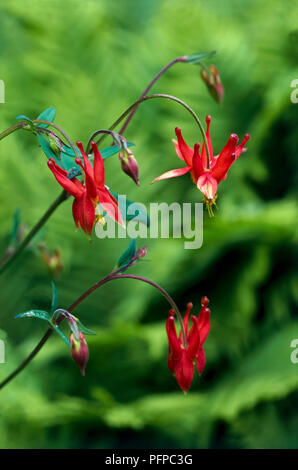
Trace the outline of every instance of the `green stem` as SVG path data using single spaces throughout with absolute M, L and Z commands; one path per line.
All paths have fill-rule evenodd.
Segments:
M 3 381 L 0 384 L 0 390 L 2 389 L 18 375 L 33 359 L 38 353 L 42 348 L 52 334 L 54 330 L 51 328 L 49 328 L 44 335 L 37 345 L 24 361 Z
M 1 140 L 15 131 L 22 128 L 27 124 L 26 121 L 21 121 L 12 126 L 1 133 L 0 134 L 0 140 Z
M 22 252 L 37 233 L 46 222 L 59 205 L 68 198 L 68 194 L 64 189 L 60 195 L 59 195 L 37 223 L 31 230 L 18 246 L 9 259 L 0 266 L 0 274 L 4 273 L 15 260 Z
M 148 100 L 157 98 L 164 99 L 168 99 L 178 103 L 186 109 L 192 116 L 199 127 L 201 133 L 203 138 L 206 150 L 207 156 L 207 168 L 210 169 L 210 155 L 205 132 L 201 122 L 199 118 L 195 112 L 188 104 L 176 97 L 171 95 L 165 94 L 153 94 L 141 98 L 135 102 L 121 114 L 121 116 L 110 126 L 109 130 L 111 131 L 124 119 L 129 115 L 132 110 L 140 104 Z M 103 141 L 107 134 L 104 134 L 96 143 L 99 144 Z M 88 139 L 92 142 L 94 134 Z

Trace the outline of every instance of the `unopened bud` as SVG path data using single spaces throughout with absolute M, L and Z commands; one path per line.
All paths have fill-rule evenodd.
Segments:
M 76 339 L 73 333 L 71 333 L 69 339 L 71 347 L 71 353 L 74 360 L 80 368 L 82 376 L 85 376 L 85 370 L 89 355 L 89 352 L 87 343 L 84 335 L 80 330 L 79 335 L 79 339 Z
M 126 149 L 124 148 L 119 154 L 119 158 L 121 162 L 121 167 L 124 172 L 133 179 L 136 184 L 139 185 L 139 169 L 138 164 L 134 156 L 131 151 L 127 148 Z
M 224 94 L 224 90 L 217 67 L 214 65 L 210 65 L 208 71 L 209 69 L 209 74 L 205 68 L 201 70 L 201 76 L 207 87 L 211 95 L 219 104 L 222 102 Z
M 203 296 L 205 297 L 202 297 L 201 302 L 202 307 L 207 307 L 208 303 L 209 305 L 209 300 L 207 296 Z

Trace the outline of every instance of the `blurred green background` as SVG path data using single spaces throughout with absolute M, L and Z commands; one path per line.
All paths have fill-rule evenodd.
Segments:
M 190 103 L 202 118 L 211 113 L 213 146 L 218 153 L 231 132 L 252 134 L 247 151 L 232 168 L 226 181 L 219 186 L 219 209 L 212 220 L 204 213 L 204 243 L 200 250 L 184 250 L 183 240 L 142 240 L 140 245 L 149 244 L 148 262 L 141 263 L 130 272 L 141 274 L 163 285 L 176 300 L 182 312 L 191 300 L 198 312 L 201 295 L 208 295 L 212 312 L 212 328 L 206 344 L 207 366 L 201 379 L 196 376 L 189 393 L 185 397 L 168 370 L 165 322 L 169 310 L 166 302 L 151 286 L 127 280 L 113 282 L 92 295 L 75 311 L 85 325 L 97 331 L 97 336 L 89 337 L 90 355 L 86 377 L 82 379 L 61 338 L 53 336 L 31 365 L 0 394 L 0 448 L 165 448 L 298 448 L 298 365 L 290 361 L 292 339 L 298 338 L 296 253 L 297 229 L 296 184 L 297 108 L 290 100 L 292 80 L 298 78 L 297 55 L 298 50 L 297 1 L 233 0 L 226 1 L 132 0 L 41 0 L 0 2 L 0 77 L 6 84 L 6 104 L 0 104 L 1 131 L 13 124 L 18 113 L 34 117 L 50 105 L 57 109 L 56 122 L 75 140 L 86 142 L 92 131 L 107 126 L 139 96 L 154 74 L 174 57 L 192 52 L 217 50 L 218 55 L 210 61 L 219 67 L 226 95 L 221 108 L 212 100 L 199 76 L 200 67 L 178 64 L 155 85 L 154 92 L 171 93 Z M 180 166 L 171 142 L 176 124 L 183 128 L 186 139 L 192 144 L 200 137 L 191 117 L 176 104 L 157 100 L 141 105 L 125 136 L 136 144 L 135 153 L 140 165 L 141 188 L 121 172 L 117 156 L 106 161 L 107 183 L 116 191 L 135 201 L 201 202 L 201 195 L 187 176 L 150 186 L 150 181 L 164 171 Z M 46 166 L 46 159 L 33 136 L 20 130 L 1 142 L 0 201 L 0 249 L 4 254 L 15 208 L 21 208 L 22 221 L 30 228 L 61 190 Z M 37 319 L 14 320 L 14 314 L 33 308 L 48 308 L 51 296 L 50 285 L 53 275 L 41 260 L 35 244 L 1 279 L 0 299 L 1 307 L 0 338 L 6 341 L 6 364 L 0 364 L 0 380 L 13 370 L 33 348 L 47 327 Z M 67 201 L 53 216 L 40 236 L 50 250 L 61 249 L 64 270 L 55 277 L 61 308 L 70 305 L 80 293 L 111 270 L 127 241 L 94 239 L 91 245 L 82 231 L 76 232 L 71 214 L 71 201 Z

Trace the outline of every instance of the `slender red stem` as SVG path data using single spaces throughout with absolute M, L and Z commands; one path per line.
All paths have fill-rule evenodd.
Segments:
M 201 122 L 198 116 L 192 108 L 188 104 L 176 97 L 171 95 L 165 94 L 151 94 L 153 95 L 148 95 L 140 99 L 135 102 L 124 111 L 120 116 L 109 128 L 110 131 L 114 129 L 135 107 L 144 102 L 153 99 L 167 99 L 175 102 L 184 107 L 192 116 L 198 125 L 204 141 L 207 155 L 207 168 L 209 168 L 210 157 L 209 153 L 209 149 L 207 141 L 205 132 Z M 98 146 L 103 141 L 107 134 L 103 134 L 96 142 Z M 96 132 L 88 140 L 92 141 Z
M 92 286 L 79 297 L 67 310 L 68 312 L 72 312 L 78 305 L 97 289 L 110 281 L 117 279 L 134 279 L 148 284 L 154 287 L 166 298 L 177 314 L 180 323 L 184 348 L 187 346 L 185 333 L 183 325 L 183 321 L 177 305 L 168 293 L 162 287 L 150 280 L 141 276 L 126 274 L 120 274 L 122 270 L 128 266 L 125 266 L 107 276 Z M 10 382 L 30 363 L 42 348 L 54 332 L 53 328 L 49 328 L 36 346 L 23 362 L 3 381 L 0 384 L 0 390 Z M 62 316 L 59 322 L 61 322 Z
M 178 57 L 173 60 L 163 67 L 155 76 L 148 85 L 140 96 L 139 99 L 141 99 L 146 96 L 149 91 L 159 78 L 171 67 L 175 64 L 179 62 L 185 62 L 185 58 L 183 57 Z M 123 134 L 128 125 L 138 108 L 138 106 L 136 106 L 130 113 L 121 128 L 119 132 L 119 134 Z

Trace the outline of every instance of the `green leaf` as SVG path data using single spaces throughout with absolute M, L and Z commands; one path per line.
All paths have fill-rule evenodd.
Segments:
M 107 147 L 102 149 L 100 149 L 100 153 L 103 159 L 106 159 L 115 154 L 119 152 L 120 148 L 116 145 L 112 145 L 114 146 Z M 69 156 L 75 158 L 76 156 L 73 149 L 72 148 L 65 145 L 63 145 L 63 153 L 65 153 Z M 127 143 L 128 148 L 129 147 L 136 145 L 132 143 Z M 92 162 L 93 158 L 93 155 L 91 155 L 90 159 Z M 80 155 L 81 155 L 79 149 L 77 149 L 79 154 Z
M 122 207 L 122 204 L 119 204 L 119 209 L 123 219 L 126 221 L 132 220 L 138 221 L 144 224 L 148 227 L 150 226 L 150 219 L 146 209 L 145 211 L 144 206 L 141 206 L 126 198 L 126 208 Z M 129 208 L 131 204 L 134 204 L 135 208 L 137 209 L 138 213 L 137 215 L 128 213 Z M 109 189 L 109 191 L 116 199 L 119 203 L 119 195 Z
M 123 252 L 119 259 L 117 263 L 117 267 L 119 268 L 128 264 L 136 254 L 136 240 L 133 238 L 132 238 L 127 249 Z
M 39 120 L 46 120 L 52 122 L 54 121 L 56 114 L 56 112 L 55 108 L 51 107 L 49 107 L 40 114 L 37 118 Z M 39 127 L 42 127 L 47 128 L 49 125 L 50 124 L 42 123 L 38 123 Z
M 197 64 L 201 62 L 201 61 L 209 58 L 215 55 L 216 53 L 216 51 L 211 51 L 213 52 L 203 53 L 198 53 L 192 54 L 185 56 L 186 58 L 186 63 L 193 64 Z
M 103 159 L 107 159 L 108 158 L 119 152 L 120 148 L 119 146 L 115 145 L 114 146 L 108 147 L 100 150 L 100 154 L 101 153 Z M 132 143 L 127 143 L 127 146 L 130 147 L 136 145 Z
M 51 315 L 53 315 L 53 314 L 57 308 L 58 304 L 58 295 L 56 286 L 54 282 L 54 281 L 51 282 L 52 288 L 52 294 L 51 311 Z
M 79 166 L 75 162 L 76 155 L 73 149 L 63 144 L 61 152 L 56 153 L 53 149 L 49 140 L 45 135 L 38 133 L 37 136 L 39 143 L 41 147 L 48 159 L 52 158 L 61 168 L 68 172 L 73 169 L 75 169 L 81 175 L 81 170 Z M 112 146 L 99 150 L 104 160 L 105 159 L 119 152 L 119 147 L 115 146 Z M 76 147 L 77 152 L 80 157 L 82 157 L 80 150 Z M 93 156 L 91 156 L 89 161 L 93 161 Z M 130 143 L 129 146 L 133 146 L 135 144 Z
M 66 344 L 69 348 L 70 346 L 70 344 L 68 339 L 62 332 L 57 325 L 54 325 L 54 324 L 50 322 L 52 327 L 53 327 L 55 331 L 56 331 Z
M 43 320 L 50 322 L 50 316 L 48 312 L 40 310 L 32 310 L 22 313 L 19 314 L 15 316 L 15 319 L 31 317 L 37 318 Z
M 47 137 L 39 133 L 38 132 L 37 136 L 39 143 L 41 147 L 48 159 L 52 158 L 60 167 L 69 172 L 71 169 L 75 168 L 81 174 L 81 168 L 74 162 L 75 155 L 74 151 L 71 149 L 73 153 L 73 157 L 64 151 L 67 147 L 63 144 L 60 154 L 55 152 L 54 151 Z M 79 155 L 81 155 L 79 149 L 77 149 Z
M 85 334 L 88 335 L 96 335 L 96 333 L 89 329 L 84 326 L 80 320 L 77 320 L 77 324 L 80 331 Z
M 43 135 L 39 133 L 38 132 L 37 136 L 39 143 L 42 149 L 46 155 L 48 159 L 52 158 L 56 160 L 57 156 L 57 154 L 53 151 L 51 147 L 48 139 Z

